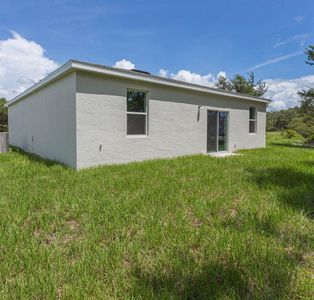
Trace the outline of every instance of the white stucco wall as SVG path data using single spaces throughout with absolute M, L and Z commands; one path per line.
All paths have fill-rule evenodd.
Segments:
M 76 168 L 76 135 L 75 112 L 75 95 L 76 75 L 74 72 L 30 95 L 25 99 L 15 103 L 9 107 L 9 140 L 11 145 L 19 147 L 28 152 L 37 154 L 43 157 L 62 162 L 72 167 Z
M 265 146 L 266 103 L 235 99 L 219 96 L 212 96 L 206 93 L 192 92 L 185 89 L 166 87 L 155 84 L 149 84 L 127 79 L 120 79 L 83 72 L 77 72 L 76 93 L 77 158 L 77 167 L 81 168 L 103 164 L 121 163 L 160 157 L 170 157 L 189 154 L 206 153 L 207 143 L 207 109 L 229 111 L 229 126 L 228 151 Z M 149 100 L 148 107 L 148 136 L 144 138 L 127 137 L 126 132 L 126 96 L 128 88 L 147 91 Z M 257 107 L 257 134 L 249 134 L 249 106 Z M 203 105 L 199 120 L 197 120 L 198 105 Z

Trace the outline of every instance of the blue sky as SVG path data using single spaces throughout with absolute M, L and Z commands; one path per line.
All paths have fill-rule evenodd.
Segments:
M 12 1 L 2 0 L 0 12 L 0 40 L 5 41 L 11 37 L 10 31 L 14 31 L 29 41 L 34 41 L 46 50 L 44 56 L 61 65 L 70 58 L 109 65 L 113 65 L 117 61 L 123 59 L 129 60 L 139 68 L 158 74 L 161 67 L 174 75 L 181 70 L 188 70 L 200 75 L 213 74 L 223 71 L 232 76 L 236 73 L 246 74 L 252 68 L 258 79 L 279 79 L 283 80 L 294 79 L 313 74 L 313 69 L 304 63 L 305 57 L 302 53 L 307 44 L 314 44 L 314 0 L 280 0 L 170 1 L 70 1 L 66 0 L 42 1 L 19 1 L 13 5 Z

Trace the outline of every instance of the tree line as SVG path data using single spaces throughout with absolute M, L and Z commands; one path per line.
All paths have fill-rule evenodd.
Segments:
M 307 90 L 300 90 L 298 93 L 301 99 L 300 101 L 300 105 L 293 108 L 291 108 L 274 112 L 267 112 L 267 131 L 286 131 L 288 137 L 295 137 L 299 135 L 306 139 L 307 142 L 314 142 L 314 88 L 311 88 Z M 314 46 L 309 46 L 305 51 L 307 58 L 305 62 L 310 66 L 314 66 Z

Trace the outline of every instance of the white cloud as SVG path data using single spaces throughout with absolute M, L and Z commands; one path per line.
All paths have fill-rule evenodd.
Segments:
M 220 71 L 217 75 L 217 79 L 221 78 L 219 77 L 227 78 L 227 76 L 226 72 L 222 71 Z
M 162 68 L 159 72 L 159 76 L 164 77 L 165 77 L 177 80 L 191 83 L 206 86 L 213 87 L 215 83 L 219 77 L 223 77 L 227 78 L 226 72 L 222 71 L 219 72 L 216 77 L 213 75 L 209 73 L 204 75 L 197 73 L 192 72 L 188 70 L 180 70 L 176 73 L 171 73 L 170 74 L 168 70 Z
M 135 69 L 135 64 L 132 63 L 132 62 L 125 59 L 123 59 L 121 60 L 116 62 L 113 66 L 113 67 L 117 68 L 124 69 L 128 70 Z
M 169 71 L 162 68 L 161 70 L 160 68 L 159 75 L 159 76 L 164 77 L 168 77 L 168 75 Z
M 188 70 L 180 70 L 179 72 L 175 74 L 171 74 L 171 78 L 191 83 L 207 86 L 212 86 L 215 78 L 212 74 L 203 75 L 196 73 L 194 73 Z
M 304 17 L 300 15 L 295 17 L 294 16 L 294 20 L 298 23 L 302 23 L 304 19 Z
M 298 51 L 296 52 L 290 53 L 286 55 L 278 57 L 275 58 L 261 63 L 254 66 L 248 69 L 248 71 L 252 71 L 268 65 L 277 63 L 278 62 L 290 59 L 290 58 L 298 56 L 304 54 L 304 52 L 302 51 Z
M 57 63 L 45 56 L 43 47 L 37 43 L 26 39 L 17 33 L 12 31 L 12 37 L 5 40 L 0 40 L 0 97 L 4 97 L 9 100 L 47 75 L 58 67 Z
M 265 97 L 271 99 L 272 101 L 268 108 L 271 110 L 278 110 L 293 107 L 299 104 L 300 97 L 297 94 L 298 91 L 302 89 L 306 89 L 310 88 L 314 86 L 314 75 L 311 75 L 302 77 L 288 80 L 278 79 L 270 79 L 264 80 L 268 86 L 268 90 L 264 96 Z
M 25 76 L 21 76 L 18 80 L 19 83 L 22 84 L 30 85 L 35 84 L 35 81 L 30 78 L 29 78 Z

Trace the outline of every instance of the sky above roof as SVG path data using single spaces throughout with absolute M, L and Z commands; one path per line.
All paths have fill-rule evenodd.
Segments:
M 266 96 L 274 99 L 270 109 L 279 109 L 294 106 L 299 101 L 296 93 L 299 89 L 314 86 L 314 67 L 305 64 L 304 50 L 307 45 L 314 44 L 314 0 L 246 0 L 206 1 L 136 1 L 74 1 L 64 0 L 42 1 L 20 0 L 12 6 L 12 1 L 2 0 L 0 12 L 0 96 L 11 98 L 71 58 L 96 63 L 127 68 L 136 68 L 145 70 L 155 74 L 206 85 L 213 85 L 218 75 L 226 75 L 230 77 L 238 73 L 245 75 L 250 71 L 254 71 L 257 79 L 265 80 L 270 86 Z

